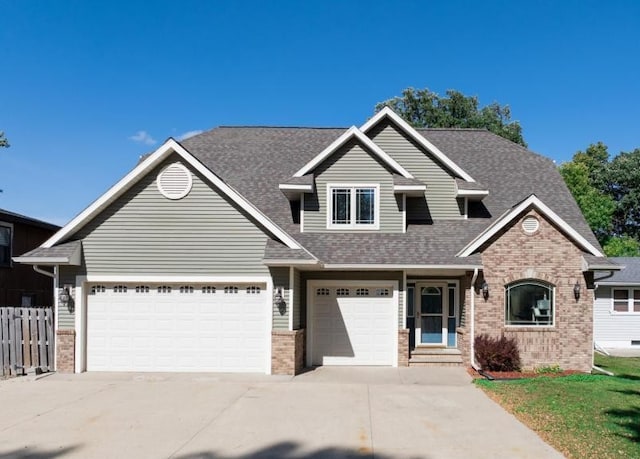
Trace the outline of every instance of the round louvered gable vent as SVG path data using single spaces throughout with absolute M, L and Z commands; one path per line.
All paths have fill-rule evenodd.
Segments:
M 192 187 L 192 175 L 188 169 L 183 165 L 179 163 L 173 163 L 162 170 L 157 177 L 157 183 L 158 189 L 163 196 L 169 199 L 175 200 L 183 198 L 188 195 Z
M 530 234 L 532 234 L 536 232 L 539 228 L 539 221 L 535 217 L 529 216 L 524 219 L 522 223 L 522 227 L 525 233 Z

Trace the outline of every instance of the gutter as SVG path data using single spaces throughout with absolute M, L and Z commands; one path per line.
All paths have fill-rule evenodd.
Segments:
M 55 278 L 55 273 L 45 270 L 39 267 L 39 265 L 33 265 L 33 270 L 38 273 L 46 276 L 51 278 Z

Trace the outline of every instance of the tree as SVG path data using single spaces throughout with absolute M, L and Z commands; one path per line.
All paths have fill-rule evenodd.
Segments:
M 379 103 L 375 107 L 376 113 L 387 105 L 414 127 L 451 128 L 484 128 L 498 135 L 526 147 L 522 134 L 522 129 L 518 121 L 511 121 L 511 112 L 509 106 L 502 106 L 495 102 L 491 104 L 480 108 L 478 98 L 474 96 L 466 96 L 457 90 L 446 90 L 446 96 L 442 97 L 428 89 L 415 89 L 410 87 L 402 91 L 402 95 Z
M 640 148 L 628 153 L 621 153 L 610 161 L 607 147 L 601 142 L 591 145 L 584 151 L 578 151 L 569 162 L 562 164 L 559 170 L 592 230 L 608 256 L 640 256 Z
M 0 131 L 0 147 L 9 147 L 10 145 L 7 140 L 3 131 Z

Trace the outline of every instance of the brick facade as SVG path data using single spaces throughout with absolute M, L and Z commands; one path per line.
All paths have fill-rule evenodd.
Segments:
M 304 368 L 305 338 L 305 329 L 292 331 L 278 330 L 272 330 L 272 346 L 271 369 L 272 374 L 283 375 L 295 375 L 300 373 Z
M 75 373 L 75 330 L 56 330 L 56 371 L 62 373 Z
M 410 349 L 409 348 L 409 329 L 398 329 L 398 367 L 405 367 L 409 366 Z
M 523 368 L 530 368 L 558 364 L 561 368 L 590 372 L 592 365 L 593 351 L 592 347 L 593 333 L 593 291 L 588 289 L 582 270 L 582 251 L 568 239 L 550 222 L 532 209 L 499 234 L 482 253 L 483 275 L 489 286 L 489 298 L 485 301 L 480 292 L 476 290 L 475 307 L 475 336 L 485 333 L 495 336 L 503 335 L 517 339 Z M 540 280 L 552 284 L 555 288 L 555 325 L 548 327 L 505 327 L 505 286 L 513 282 L 526 279 Z M 533 234 L 526 234 L 521 225 L 522 219 L 529 215 L 535 217 L 540 223 L 539 229 Z M 581 287 L 580 300 L 575 299 L 573 289 L 577 281 Z

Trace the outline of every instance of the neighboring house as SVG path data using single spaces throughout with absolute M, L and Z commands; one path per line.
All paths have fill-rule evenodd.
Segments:
M 614 349 L 619 348 L 640 348 L 640 257 L 615 257 L 608 259 L 624 268 L 618 271 L 604 271 L 595 273 L 594 332 L 594 341 L 601 347 Z
M 39 246 L 56 232 L 60 227 L 38 220 L 1 209 L 0 210 L 0 307 L 9 306 L 15 307 L 46 306 L 53 306 L 53 282 L 52 278 L 34 271 L 31 266 L 17 264 L 12 262 L 12 256 L 31 250 Z
M 38 249 L 18 257 L 19 262 L 57 266 L 59 290 L 65 294 L 57 304 L 57 363 L 59 371 L 242 371 L 292 374 L 313 365 L 376 365 L 399 366 L 428 362 L 471 363 L 473 336 L 483 333 L 517 338 L 524 367 L 557 364 L 566 369 L 590 371 L 593 357 L 593 270 L 609 264 L 552 161 L 485 130 L 414 129 L 387 107 L 359 128 L 220 127 L 181 142 L 170 139 Z

